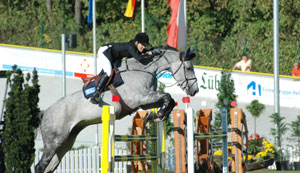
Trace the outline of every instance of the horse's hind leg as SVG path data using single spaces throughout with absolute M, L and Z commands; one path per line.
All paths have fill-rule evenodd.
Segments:
M 55 154 L 55 149 L 53 148 L 46 148 L 44 152 L 43 153 L 41 160 L 39 162 L 35 167 L 35 173 L 44 173 L 45 168 L 47 167 L 49 163 L 52 159 Z
M 65 139 L 61 145 L 57 146 L 55 150 L 53 150 L 54 152 L 51 158 L 52 159 L 46 160 L 48 164 L 45 164 L 41 166 L 43 168 L 41 169 L 43 173 L 53 172 L 58 166 L 61 160 L 65 154 L 65 153 L 71 149 L 80 130 L 77 127 L 77 130 L 75 130 L 73 129 L 70 134 L 69 134 L 67 138 L 65 138 Z M 39 161 L 42 163 L 43 163 L 43 160 Z M 48 158 L 50 158 L 49 156 Z M 43 155 L 44 157 L 44 154 Z

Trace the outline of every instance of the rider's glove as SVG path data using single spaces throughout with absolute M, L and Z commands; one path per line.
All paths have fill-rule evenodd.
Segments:
M 161 53 L 161 49 L 160 48 L 156 48 L 152 50 L 152 55 L 160 55 Z

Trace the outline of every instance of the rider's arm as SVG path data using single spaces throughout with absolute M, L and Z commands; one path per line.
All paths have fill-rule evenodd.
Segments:
M 139 53 L 138 51 L 133 48 L 135 47 L 130 47 L 129 50 L 128 50 L 132 57 L 134 57 L 137 61 L 141 61 L 146 58 L 149 57 L 149 54 L 145 53 L 144 54 L 145 50 L 143 53 Z

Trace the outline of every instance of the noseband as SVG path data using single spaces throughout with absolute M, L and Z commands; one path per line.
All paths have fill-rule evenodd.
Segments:
M 167 86 L 164 87 L 171 87 L 177 84 L 179 86 L 184 90 L 187 88 L 189 91 L 191 87 L 188 84 L 189 81 L 194 80 L 193 84 L 191 86 L 195 84 L 197 82 L 197 78 L 196 77 L 192 78 L 189 78 L 187 77 L 186 66 L 184 62 L 184 58 L 180 58 L 181 64 L 179 66 L 172 75 L 172 77 L 177 81 L 174 84 Z M 175 78 L 175 74 L 180 70 L 181 66 L 184 66 L 184 77 L 185 79 L 181 81 L 179 81 Z M 165 54 L 165 52 L 161 55 L 165 58 L 166 58 L 164 54 Z M 160 78 L 164 73 L 159 76 Z
M 185 79 L 181 81 L 179 81 L 177 82 L 178 86 L 180 86 L 184 91 L 187 87 L 187 90 L 190 90 L 191 87 L 188 84 L 189 81 L 194 80 L 194 81 L 191 86 L 192 86 L 197 82 L 197 78 L 196 77 L 190 78 L 187 77 L 186 66 L 184 62 L 185 61 L 181 59 L 181 63 L 177 70 L 172 74 L 173 78 L 177 81 L 175 77 L 175 75 L 180 69 L 183 64 L 184 68 L 184 77 Z

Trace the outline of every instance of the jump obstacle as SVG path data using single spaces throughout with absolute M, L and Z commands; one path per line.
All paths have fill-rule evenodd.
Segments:
M 234 108 L 230 110 L 231 128 L 227 128 L 227 111 L 224 107 L 222 110 L 222 131 L 218 130 L 213 132 L 211 128 L 212 113 L 212 109 L 203 109 L 199 111 L 199 114 L 196 120 L 197 124 L 196 132 L 194 132 L 193 109 L 188 106 L 189 99 L 182 99 L 186 105 L 186 115 L 184 110 L 173 110 L 174 130 L 175 147 L 176 165 L 176 173 L 187 172 L 194 172 L 194 152 L 195 140 L 196 142 L 196 156 L 198 169 L 202 167 L 206 164 L 206 172 L 209 172 L 213 163 L 212 154 L 212 143 L 209 139 L 222 138 L 222 145 L 221 143 L 223 158 L 223 168 L 222 172 L 229 172 L 228 165 L 228 156 L 232 157 L 231 164 L 231 172 L 245 172 L 245 163 L 243 166 L 243 155 L 246 155 L 246 164 L 247 162 L 247 148 L 243 151 L 244 142 L 248 145 L 248 132 L 245 114 L 238 108 Z M 188 151 L 185 150 L 186 142 L 184 124 L 186 124 L 187 143 Z M 228 132 L 231 132 L 231 142 L 227 142 Z M 232 151 L 229 155 L 228 153 L 227 145 L 232 146 Z M 187 163 L 186 160 L 186 151 L 187 153 Z
M 131 131 L 131 135 L 115 135 L 115 119 L 116 119 L 113 106 L 103 106 L 102 117 L 102 149 L 101 168 L 103 173 L 114 172 L 114 166 L 115 162 L 124 162 L 131 161 L 131 167 L 133 172 L 145 171 L 150 172 L 165 172 L 165 129 L 165 124 L 163 121 L 155 122 L 151 122 L 151 126 L 152 132 L 148 135 L 146 123 L 143 119 L 148 113 L 147 111 L 138 111 L 133 119 L 133 123 Z M 114 146 L 116 141 L 123 142 L 130 142 L 130 155 L 114 155 Z M 150 148 L 150 154 L 147 154 L 147 146 L 149 141 L 153 142 Z M 146 163 L 147 159 L 151 161 L 151 169 L 149 168 L 150 166 Z

